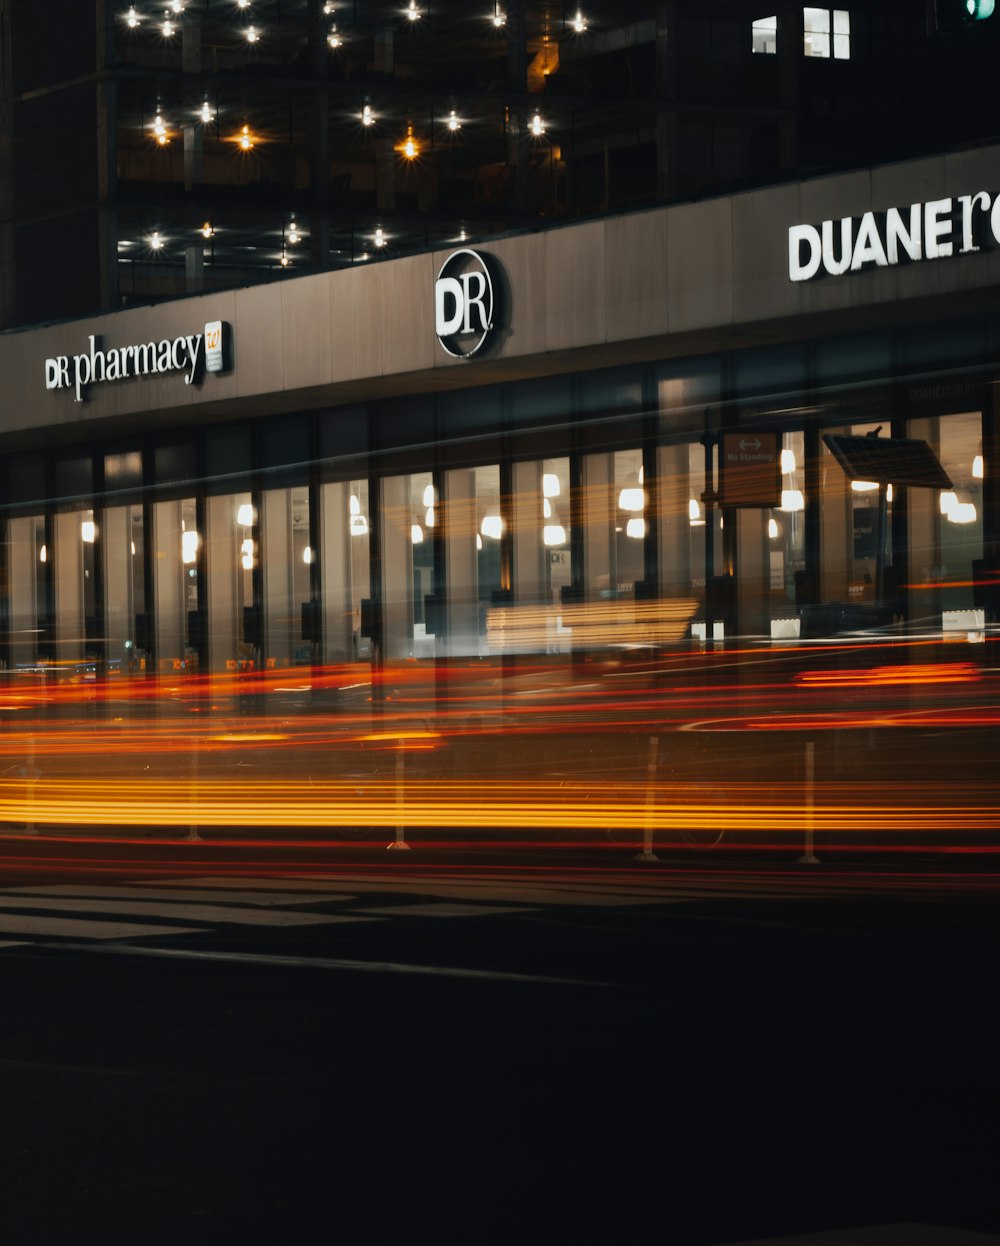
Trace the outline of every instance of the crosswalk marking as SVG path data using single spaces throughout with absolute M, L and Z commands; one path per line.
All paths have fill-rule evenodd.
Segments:
M 191 886 L 197 886 L 196 880 L 174 880 L 162 886 L 152 883 L 140 885 L 98 885 L 76 884 L 34 885 L 9 889 L 17 894 L 56 897 L 72 897 L 128 899 L 147 899 L 151 897 L 168 901 L 192 902 Z M 322 887 L 313 889 L 314 894 L 291 900 L 286 892 L 253 891 L 251 879 L 249 885 L 245 880 L 239 890 L 245 893 L 238 898 L 249 904 L 265 906 L 318 904 L 328 902 L 341 902 L 351 900 L 353 896 L 330 892 Z M 233 889 L 210 891 L 198 889 L 198 901 L 226 904 L 234 902 Z
M 173 926 L 63 918 L 37 915 L 0 913 L 0 932 L 54 938 L 78 938 L 92 940 L 113 940 L 166 935 L 197 934 L 209 933 L 209 929 L 187 926 Z
M 357 911 L 378 916 L 407 917 L 415 916 L 444 918 L 526 913 L 536 911 L 530 908 L 506 906 L 498 906 L 464 903 L 416 903 L 416 904 L 367 907 Z
M 0 924 L 4 917 L 4 911 L 12 908 L 27 909 L 52 909 L 69 912 L 94 912 L 132 916 L 164 917 L 180 920 L 210 921 L 219 923 L 274 927 L 329 924 L 374 920 L 361 914 L 322 915 L 269 908 L 254 909 L 189 902 L 160 903 L 155 893 L 143 900 L 120 900 L 111 895 L 107 898 L 83 899 L 74 897 L 22 896 L 0 893 Z

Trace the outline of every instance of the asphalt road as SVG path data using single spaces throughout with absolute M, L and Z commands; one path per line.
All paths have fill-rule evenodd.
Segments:
M 706 1244 L 906 1221 L 1000 1234 L 996 965 L 1000 942 L 1000 873 L 989 859 L 819 864 L 680 856 L 651 865 L 585 853 L 540 859 L 522 853 L 457 860 L 443 852 L 328 851 L 320 844 L 283 848 L 248 842 L 90 841 L 15 836 L 0 840 L 0 1235 L 5 1243 L 361 1241 L 598 1241 Z

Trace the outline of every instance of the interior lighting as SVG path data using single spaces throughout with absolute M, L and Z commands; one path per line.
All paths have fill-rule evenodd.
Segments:
M 254 147 L 255 138 L 248 125 L 244 124 L 238 140 L 241 150 L 250 150 Z
M 504 526 L 502 517 L 498 514 L 491 514 L 484 516 L 481 524 L 480 531 L 483 536 L 496 540 L 500 539 L 502 535 Z
M 305 565 L 311 565 L 314 560 L 314 553 L 311 547 L 307 545 L 304 547 L 302 555 L 302 560 Z
M 542 487 L 544 497 L 549 498 L 560 496 L 561 491 L 561 487 L 559 479 L 557 475 L 553 473 L 543 473 Z
M 959 504 L 957 494 L 953 491 L 942 491 L 939 500 L 940 513 L 944 515 L 950 515 L 951 511 Z
M 183 0 L 170 0 L 169 8 L 176 14 L 181 14 L 184 8 L 184 4 Z
M 253 570 L 254 564 L 254 544 L 251 538 L 245 538 L 241 545 L 241 563 L 243 570 L 249 571 Z
M 383 248 L 386 244 L 386 239 L 383 231 L 381 227 L 377 227 L 375 232 L 373 241 L 376 248 Z
M 793 450 L 789 449 L 782 449 L 780 457 L 780 470 L 782 474 L 790 474 L 796 472 L 796 458 Z
M 630 511 L 639 511 L 643 509 L 645 504 L 645 496 L 644 491 L 638 483 L 638 476 L 634 474 L 629 477 L 629 481 L 619 494 L 618 505 L 620 509 Z
M 688 507 L 689 519 L 690 524 L 696 524 L 703 521 L 701 515 L 701 511 L 700 504 L 696 498 L 690 498 Z
M 47 560 L 47 547 L 44 543 L 40 549 L 39 554 L 39 558 L 40 562 L 45 563 Z
M 246 29 L 245 36 L 248 42 L 252 44 L 257 42 L 259 39 L 259 33 L 254 25 L 251 25 Z
M 175 32 L 175 28 L 173 23 L 169 19 L 165 19 L 162 24 L 162 34 L 167 38 L 172 37 Z
M 432 507 L 436 501 L 436 493 L 433 484 L 429 484 L 423 489 L 422 500 L 424 507 Z
M 291 217 L 289 226 L 288 241 L 290 244 L 295 245 L 300 241 L 300 236 L 293 213 Z
M 408 124 L 407 135 L 400 143 L 396 145 L 395 150 L 401 154 L 406 160 L 414 160 L 419 154 L 419 145 L 413 135 L 412 124 Z
M 342 45 L 342 41 L 340 36 L 337 32 L 335 24 L 333 25 L 328 35 L 328 43 L 331 48 L 336 49 Z
M 537 111 L 533 116 L 530 123 L 530 131 L 533 136 L 539 137 L 545 134 L 545 125 Z
M 357 537 L 367 535 L 368 531 L 368 525 L 366 517 L 361 513 L 351 515 L 350 524 L 350 530 L 352 537 Z
M 785 512 L 795 512 L 804 510 L 804 499 L 802 491 L 797 489 L 781 490 L 781 504 L 779 509 Z
M 461 122 L 458 118 L 454 109 L 451 109 L 446 123 L 449 131 L 454 132 L 461 128 Z
M 582 11 L 578 9 L 575 16 L 571 24 L 575 33 L 580 34 L 584 33 L 588 28 L 587 24 L 582 15 Z
M 981 453 L 975 456 L 972 465 L 972 474 L 973 478 L 982 479 L 984 474 L 983 457 Z
M 547 546 L 554 546 L 564 544 L 566 540 L 565 528 L 560 524 L 553 524 L 543 526 L 543 543 Z
M 96 528 L 95 523 L 91 520 L 83 520 L 81 523 L 81 538 L 83 542 L 90 544 L 94 544 L 96 533 Z
M 326 16 L 332 15 L 335 10 L 334 4 L 328 1 L 324 3 L 323 12 Z
M 243 503 L 238 507 L 237 516 L 237 524 L 244 527 L 250 527 L 253 523 L 253 506 L 249 503 Z
M 250 0 L 237 0 L 237 4 L 240 9 L 245 9 L 249 8 L 250 4 Z
M 956 524 L 968 524 L 976 521 L 977 513 L 975 505 L 971 502 L 958 502 L 951 510 L 948 515 L 949 521 Z
M 349 513 L 352 515 L 359 515 L 361 511 L 359 498 L 352 493 L 349 498 Z
M 141 20 L 137 14 L 134 6 L 130 6 L 125 19 L 128 26 L 133 29 L 136 28 Z
M 375 116 L 370 105 L 366 103 L 363 107 L 361 118 L 362 125 L 369 127 L 374 124 Z
M 464 227 L 460 229 L 459 237 L 459 241 L 467 241 L 467 234 Z
M 634 516 L 627 521 L 626 528 L 626 537 L 634 539 L 642 539 L 646 534 L 646 522 L 642 517 Z
M 500 29 L 506 24 L 506 15 L 500 8 L 498 4 L 494 4 L 494 10 L 491 21 L 495 28 Z
M 774 517 L 770 517 L 768 523 L 768 535 L 771 540 L 777 539 L 779 535 L 779 530 L 777 522 Z
M 543 518 L 550 519 L 553 517 L 553 509 L 551 503 L 546 496 L 543 500 Z
M 477 551 L 482 551 L 483 547 L 483 543 L 481 535 L 478 532 L 476 535 L 476 547 Z
M 206 98 L 201 106 L 200 117 L 203 124 L 210 124 L 214 117 L 214 115 L 210 107 L 208 99 Z
M 160 112 L 158 112 L 152 125 L 153 133 L 156 140 L 159 145 L 166 145 L 169 141 L 169 133 L 165 123 Z
M 870 492 L 875 490 L 879 487 L 877 482 L 857 480 L 851 480 L 851 489 L 856 492 Z
M 158 250 L 162 249 L 163 241 L 159 231 L 154 231 L 150 239 L 150 246 L 152 250 Z
M 200 231 L 202 235 L 206 240 L 211 239 L 214 235 L 214 229 L 210 221 L 205 221 Z
M 416 545 L 422 543 L 424 538 L 423 530 L 420 524 L 415 523 L 411 525 L 411 544 Z
M 428 507 L 425 514 L 425 525 L 430 528 L 434 527 L 436 520 L 435 511 L 433 507 Z
M 195 563 L 199 546 L 199 538 L 198 533 L 194 530 L 186 530 L 181 533 L 182 556 L 182 563 L 188 565 Z
M 421 14 L 416 4 L 415 0 L 410 0 L 409 4 L 405 12 L 407 17 L 411 22 L 415 22 L 420 18 Z
M 283 268 L 287 268 L 290 264 L 290 260 L 285 250 L 282 250 L 280 257 L 280 263 Z

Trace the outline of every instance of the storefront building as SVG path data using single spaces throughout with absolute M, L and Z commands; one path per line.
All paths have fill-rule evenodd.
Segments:
M 994 146 L 531 233 L 327 273 L 7 333 L 0 338 L 4 610 L 0 654 L 5 669 L 93 667 L 140 679 L 156 673 L 268 671 L 345 662 L 492 659 L 509 652 L 567 654 L 586 646 L 720 638 L 775 646 L 800 637 L 811 606 L 881 607 L 898 626 L 937 635 L 984 628 L 991 611 L 985 572 L 1000 565 L 996 360 L 1000 337 L 1000 149 Z M 876 434 L 926 443 L 952 486 L 885 489 L 885 525 L 879 521 L 879 481 L 850 480 L 824 437 Z

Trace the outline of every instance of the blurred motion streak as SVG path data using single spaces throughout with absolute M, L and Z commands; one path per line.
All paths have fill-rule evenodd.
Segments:
M 391 780 L 314 782 L 307 790 L 290 782 L 201 780 L 193 792 L 176 783 L 144 780 L 37 780 L 4 778 L 0 783 L 0 821 L 15 823 L 30 821 L 63 825 L 187 826 L 194 820 L 202 826 L 394 827 L 398 818 L 398 786 Z M 646 788 L 594 782 L 581 792 L 556 783 L 411 782 L 406 784 L 406 815 L 409 825 L 425 828 L 612 829 L 621 832 L 651 824 L 660 833 L 716 828 L 721 822 L 734 831 L 768 834 L 796 832 L 802 826 L 805 809 L 797 790 L 785 804 L 765 799 L 754 801 L 744 786 L 731 792 L 742 804 L 720 799 L 679 799 L 676 784 L 656 784 L 649 803 Z M 866 831 L 876 816 L 880 830 L 908 834 L 922 831 L 995 829 L 1000 805 L 957 809 L 946 804 L 828 803 L 821 799 L 810 810 L 818 832 Z

